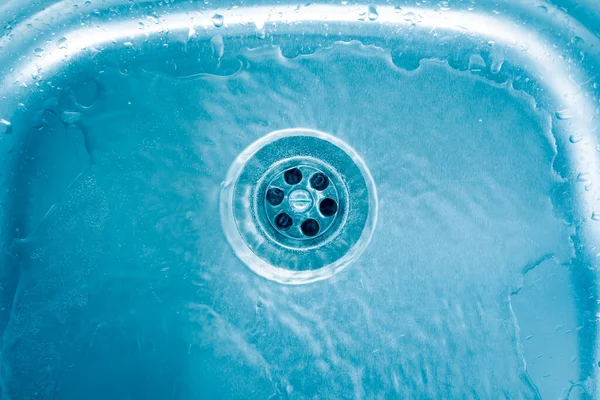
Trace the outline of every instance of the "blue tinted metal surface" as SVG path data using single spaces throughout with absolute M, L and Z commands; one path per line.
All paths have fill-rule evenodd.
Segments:
M 110 399 L 557 398 L 599 398 L 598 275 L 600 247 L 600 146 L 598 142 L 600 43 L 600 9 L 594 1 L 427 1 L 372 4 L 210 3 L 191 1 L 5 1 L 0 6 L 0 229 L 1 247 L 0 350 L 2 398 L 10 399 Z M 239 260 L 225 238 L 219 214 L 219 195 L 232 162 L 248 146 L 273 131 L 292 128 L 314 129 L 333 135 L 352 147 L 368 166 L 378 191 L 378 223 L 363 256 L 332 278 L 293 287 L 261 278 Z

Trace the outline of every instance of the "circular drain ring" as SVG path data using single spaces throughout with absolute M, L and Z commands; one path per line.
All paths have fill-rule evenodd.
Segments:
M 311 157 L 292 157 L 276 163 L 270 167 L 259 184 L 256 199 L 262 201 L 260 194 L 275 181 L 269 179 L 274 173 L 279 176 L 291 168 L 299 168 L 303 170 L 311 169 L 323 173 L 324 170 L 332 183 L 322 192 L 310 189 L 309 177 L 305 177 L 299 184 L 286 188 L 289 194 L 283 203 L 289 203 L 288 198 L 300 189 L 309 195 L 312 204 L 308 210 L 294 214 L 294 210 L 290 205 L 283 207 L 283 211 L 301 219 L 296 221 L 296 226 L 309 217 L 320 221 L 321 229 L 318 235 L 313 238 L 304 236 L 299 231 L 296 238 L 302 241 L 307 240 L 311 241 L 305 243 L 289 238 L 285 238 L 286 234 L 273 229 L 272 222 L 269 227 L 263 221 L 267 220 L 271 223 L 274 216 L 278 211 L 269 205 L 265 198 L 265 207 L 261 207 L 256 204 L 257 218 L 262 224 L 263 231 L 281 245 L 289 248 L 306 249 L 309 242 L 311 247 L 321 245 L 336 232 L 330 230 L 344 221 L 344 215 L 347 208 L 347 198 L 346 189 L 341 177 L 324 163 Z M 322 217 L 318 211 L 318 205 L 324 198 L 332 198 L 341 209 L 331 218 Z M 326 233 L 327 237 L 320 237 Z M 301 218 L 302 213 L 306 215 Z M 281 205 L 275 208 L 282 208 Z
M 220 206 L 221 220 L 225 235 L 238 257 L 252 270 L 260 276 L 285 284 L 305 284 L 329 278 L 346 267 L 358 258 L 369 244 L 377 219 L 377 197 L 374 182 L 364 162 L 353 149 L 339 139 L 319 131 L 307 129 L 286 129 L 273 132 L 253 143 L 236 158 L 229 170 L 221 191 Z M 311 158 L 325 165 L 342 180 L 348 195 L 346 210 L 340 223 L 326 235 L 314 239 L 295 242 L 281 242 L 263 229 L 271 223 L 263 221 L 264 210 L 260 205 L 264 204 L 265 174 L 280 162 L 289 168 L 294 159 L 305 159 Z

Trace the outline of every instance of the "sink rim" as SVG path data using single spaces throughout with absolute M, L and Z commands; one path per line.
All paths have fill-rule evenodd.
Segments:
M 525 45 L 528 51 L 513 59 L 521 60 L 532 75 L 545 77 L 541 83 L 564 108 L 579 110 L 577 114 L 567 122 L 556 119 L 554 123 L 561 134 L 556 139 L 566 143 L 571 132 L 579 132 L 588 146 L 566 145 L 572 178 L 581 173 L 588 173 L 592 185 L 589 191 L 578 188 L 573 190 L 582 230 L 578 235 L 586 248 L 593 248 L 600 245 L 600 225 L 592 220 L 591 216 L 600 209 L 600 162 L 596 148 L 599 144 L 591 117 L 597 108 L 594 99 L 585 95 L 576 81 L 588 76 L 587 71 L 569 64 L 567 59 L 562 59 L 563 48 L 548 48 L 544 34 L 513 23 L 501 16 L 485 13 L 469 13 L 453 10 L 442 12 L 421 7 L 403 7 L 401 14 L 391 5 L 377 5 L 378 18 L 372 21 L 366 18 L 362 21 L 356 17 L 368 11 L 369 5 L 337 5 L 316 4 L 298 8 L 294 5 L 242 7 L 232 9 L 218 8 L 193 15 L 193 19 L 184 11 L 161 15 L 160 22 L 141 31 L 136 18 L 105 23 L 100 27 L 110 35 L 98 35 L 98 29 L 76 27 L 61 34 L 69 41 L 69 49 L 58 49 L 52 42 L 40 57 L 26 58 L 15 63 L 7 58 L 12 54 L 0 58 L 0 65 L 6 70 L 13 68 L 0 83 L 0 92 L 6 95 L 0 102 L 1 118 L 14 114 L 16 106 L 9 101 L 16 97 L 27 97 L 28 88 L 21 85 L 35 85 L 33 77 L 40 68 L 49 76 L 78 57 L 85 57 L 92 48 L 107 46 L 122 46 L 123 42 L 140 40 L 169 31 L 173 33 L 208 39 L 218 34 L 224 37 L 243 37 L 264 33 L 266 37 L 283 36 L 289 33 L 322 34 L 324 25 L 328 24 L 331 32 L 340 27 L 353 34 L 393 40 L 396 33 L 414 29 L 420 33 L 432 30 L 472 35 L 474 40 L 478 37 L 493 41 L 511 51 L 520 51 L 520 46 Z M 41 24 L 50 16 L 64 14 L 63 8 L 73 2 L 63 1 L 52 6 L 28 20 Z M 0 44 L 10 49 L 23 43 L 6 36 L 0 39 Z M 600 40 L 591 33 L 583 35 L 588 46 L 600 47 Z M 26 33 L 26 22 L 14 29 L 13 34 L 26 38 L 33 33 Z M 3 151 L 12 147 L 18 142 L 17 135 L 13 135 L 4 141 Z M 216 27 L 212 20 L 214 14 L 224 15 L 225 27 Z M 600 353 L 600 328 L 597 329 L 595 354 Z M 409 12 L 421 17 L 417 23 L 405 17 Z M 567 14 L 556 11 L 562 18 L 576 24 Z M 600 380 L 595 373 L 595 388 L 600 393 Z M 598 266 L 596 259 L 592 259 L 597 272 Z M 583 32 L 588 31 L 582 26 L 576 26 Z M 121 3 L 115 0 L 107 5 Z

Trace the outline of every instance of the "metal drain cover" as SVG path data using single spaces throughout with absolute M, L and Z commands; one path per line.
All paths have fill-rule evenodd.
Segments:
M 370 241 L 377 220 L 377 198 L 374 182 L 365 164 L 352 148 L 337 138 L 322 132 L 306 129 L 288 129 L 270 133 L 251 145 L 239 155 L 230 168 L 221 192 L 220 209 L 223 228 L 227 238 L 238 257 L 252 270 L 263 277 L 285 284 L 303 284 L 325 279 L 340 271 L 359 257 Z

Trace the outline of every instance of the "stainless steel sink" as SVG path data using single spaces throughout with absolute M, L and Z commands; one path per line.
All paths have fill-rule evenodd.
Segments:
M 3 399 L 200 399 L 567 398 L 600 398 L 598 270 L 600 251 L 600 86 L 600 6 L 592 1 L 426 1 L 371 4 L 218 3 L 170 0 L 42 1 L 6 0 L 0 5 L 0 145 L 1 329 L 1 386 Z M 306 174 L 328 169 L 342 220 L 316 213 L 317 229 L 286 234 L 289 225 L 267 228 L 280 216 L 275 208 L 261 223 L 253 212 L 265 202 L 236 187 L 240 175 L 250 183 L 280 155 L 284 159 L 298 155 L 314 157 L 298 169 Z M 259 145 L 279 132 L 305 132 L 339 146 L 353 161 L 337 161 L 336 151 L 295 140 L 265 153 L 239 174 L 240 163 L 258 155 Z M 321 194 L 306 182 L 289 207 L 305 212 Z M 327 243 L 353 257 L 334 255 L 317 241 L 319 228 L 327 226 Z M 274 173 L 266 187 L 293 185 Z M 227 213 L 238 204 L 248 218 L 237 220 Z M 349 221 L 356 225 L 344 235 L 336 233 Z

